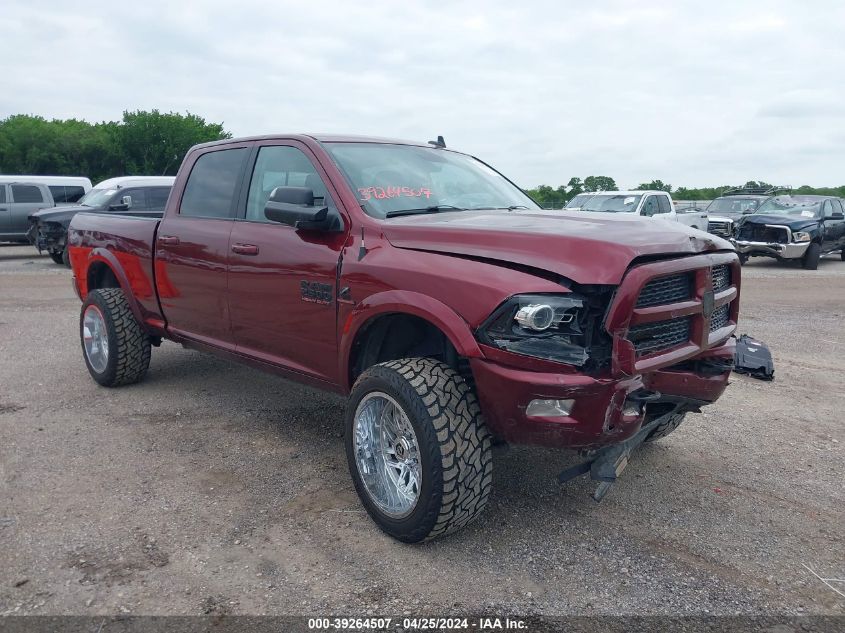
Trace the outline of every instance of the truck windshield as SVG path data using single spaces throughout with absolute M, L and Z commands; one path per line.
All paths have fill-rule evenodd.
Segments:
M 115 189 L 90 189 L 78 202 L 79 205 L 91 207 L 99 207 L 106 203 L 117 190 Z
M 598 194 L 593 196 L 582 205 L 581 211 L 610 212 L 635 212 L 642 195 L 630 195 L 618 194 L 604 195 Z
M 594 194 L 578 194 L 568 202 L 566 204 L 564 208 L 579 208 L 583 206 Z
M 763 203 L 757 212 L 761 214 L 784 215 L 790 215 L 816 218 L 820 216 L 820 210 L 822 202 L 819 200 L 798 200 L 787 198 L 772 198 Z
M 433 209 L 439 212 L 460 211 L 468 209 L 493 209 L 514 207 L 535 209 L 539 208 L 530 198 L 496 171 L 470 156 L 442 149 L 408 145 L 373 143 L 346 143 L 332 142 L 324 145 L 357 194 L 362 208 L 370 215 L 377 218 L 404 215 L 403 211 Z
M 759 204 L 757 199 L 725 197 L 726 198 L 718 198 L 712 201 L 707 207 L 707 211 L 711 213 L 736 213 L 734 214 L 750 213 L 756 210 Z

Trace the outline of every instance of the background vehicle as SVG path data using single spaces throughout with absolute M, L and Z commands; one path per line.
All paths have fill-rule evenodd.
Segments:
M 86 193 L 91 190 L 92 184 L 89 178 L 78 176 L 51 176 L 29 175 L 0 175 L 0 184 L 7 184 L 13 182 L 24 182 L 41 184 L 47 186 L 56 205 L 76 202 Z
M 162 215 L 174 178 L 169 176 L 162 177 L 129 176 L 110 179 L 100 182 L 74 205 L 43 210 L 29 215 L 29 226 L 26 235 L 39 251 L 47 250 L 54 262 L 68 264 L 65 251 L 67 229 L 72 218 L 81 211 L 99 213 L 114 212 L 142 216 L 147 215 L 158 217 Z
M 755 212 L 761 204 L 779 191 L 784 191 L 789 188 L 778 188 L 767 187 L 763 188 L 740 188 L 728 191 L 721 196 L 710 202 L 706 209 L 709 215 L 708 232 L 728 239 L 732 237 L 736 221 L 743 216 Z
M 845 219 L 841 200 L 835 197 L 811 195 L 785 195 L 773 197 L 763 203 L 755 213 L 744 216 L 738 221 L 734 243 L 742 261 L 755 256 L 773 257 L 780 260 L 801 261 L 803 268 L 816 270 L 821 255 L 842 250 L 842 259 L 845 260 Z
M 55 205 L 50 191 L 47 185 L 35 182 L 23 181 L 11 181 L 7 183 L 0 182 L 0 241 L 27 242 L 28 217 L 32 212 Z
M 567 202 L 564 208 L 570 210 L 579 210 L 585 202 L 595 195 L 594 193 L 582 193 L 575 196 Z
M 82 213 L 73 218 L 67 238 L 75 286 L 83 302 L 79 333 L 90 376 L 104 387 L 138 382 L 148 370 L 151 348 L 165 338 L 349 396 L 346 418 L 346 452 L 352 478 L 365 509 L 383 530 L 402 541 L 415 542 L 458 530 L 482 512 L 492 487 L 491 439 L 594 451 L 586 469 L 606 487 L 623 467 L 617 460 L 645 440 L 659 438 L 675 430 L 686 414 L 716 400 L 725 389 L 733 362 L 740 279 L 739 261 L 730 244 L 720 239 L 693 240 L 694 230 L 668 223 L 544 211 L 503 176 L 475 158 L 437 146 L 355 137 L 294 135 L 227 140 L 193 147 L 182 162 L 163 219 Z
M 678 212 L 669 193 L 662 191 L 650 191 L 636 190 L 632 191 L 598 192 L 581 204 L 580 211 L 587 211 L 630 214 L 656 218 L 677 222 L 701 230 L 707 230 L 707 213 L 699 209 L 693 209 L 688 212 Z

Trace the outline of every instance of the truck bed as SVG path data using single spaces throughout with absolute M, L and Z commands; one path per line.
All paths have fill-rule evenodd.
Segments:
M 82 212 L 74 216 L 68 230 L 69 257 L 77 289 L 83 298 L 87 292 L 88 280 L 84 271 L 89 270 L 89 259 L 99 259 L 105 263 L 116 260 L 119 264 L 115 269 L 124 271 L 126 278 L 120 285 L 128 284 L 137 302 L 142 320 L 146 323 L 164 322 L 155 290 L 154 249 L 157 230 L 161 219 L 157 217 Z

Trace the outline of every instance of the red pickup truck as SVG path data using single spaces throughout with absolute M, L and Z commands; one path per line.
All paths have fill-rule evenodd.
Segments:
M 79 214 L 71 222 L 68 241 L 75 287 L 83 302 L 80 329 L 86 366 L 99 385 L 114 386 L 140 381 L 149 367 L 151 348 L 168 339 L 349 396 L 344 440 L 351 474 L 364 507 L 383 530 L 402 541 L 415 542 L 452 532 L 475 518 L 487 503 L 492 483 L 492 444 L 496 441 L 582 449 L 589 460 L 560 478 L 589 473 L 607 489 L 639 442 L 667 435 L 690 412 L 715 401 L 725 389 L 733 361 L 741 267 L 732 246 L 720 238 L 677 225 L 627 217 L 542 210 L 514 184 L 477 158 L 447 149 L 442 142 L 426 144 L 363 137 L 282 135 L 231 140 L 196 146 L 185 156 L 162 219 Z

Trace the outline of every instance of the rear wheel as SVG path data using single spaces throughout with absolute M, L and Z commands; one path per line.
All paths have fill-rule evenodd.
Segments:
M 802 263 L 803 268 L 809 270 L 816 270 L 820 259 L 821 251 L 819 244 L 814 242 L 810 244 L 803 258 Z
M 652 430 L 645 440 L 647 442 L 652 442 L 667 436 L 668 435 L 678 428 L 685 418 L 685 413 L 676 413 L 669 416 L 666 421 L 665 421 Z
M 351 394 L 346 417 L 346 447 L 349 466 L 356 490 L 367 512 L 384 532 L 404 542 L 417 542 L 454 532 L 475 519 L 485 507 L 492 487 L 492 464 L 491 437 L 484 424 L 475 395 L 460 375 L 448 366 L 432 359 L 417 358 L 392 361 L 370 367 L 357 380 Z
M 91 291 L 84 300 L 80 321 L 80 335 L 85 362 L 91 376 L 101 385 L 111 387 L 134 383 L 142 379 L 149 367 L 151 351 L 151 342 L 149 337 L 142 329 L 132 313 L 123 291 L 117 287 Z
M 64 251 L 60 252 L 50 252 L 49 255 L 53 262 L 57 264 L 64 264 Z

